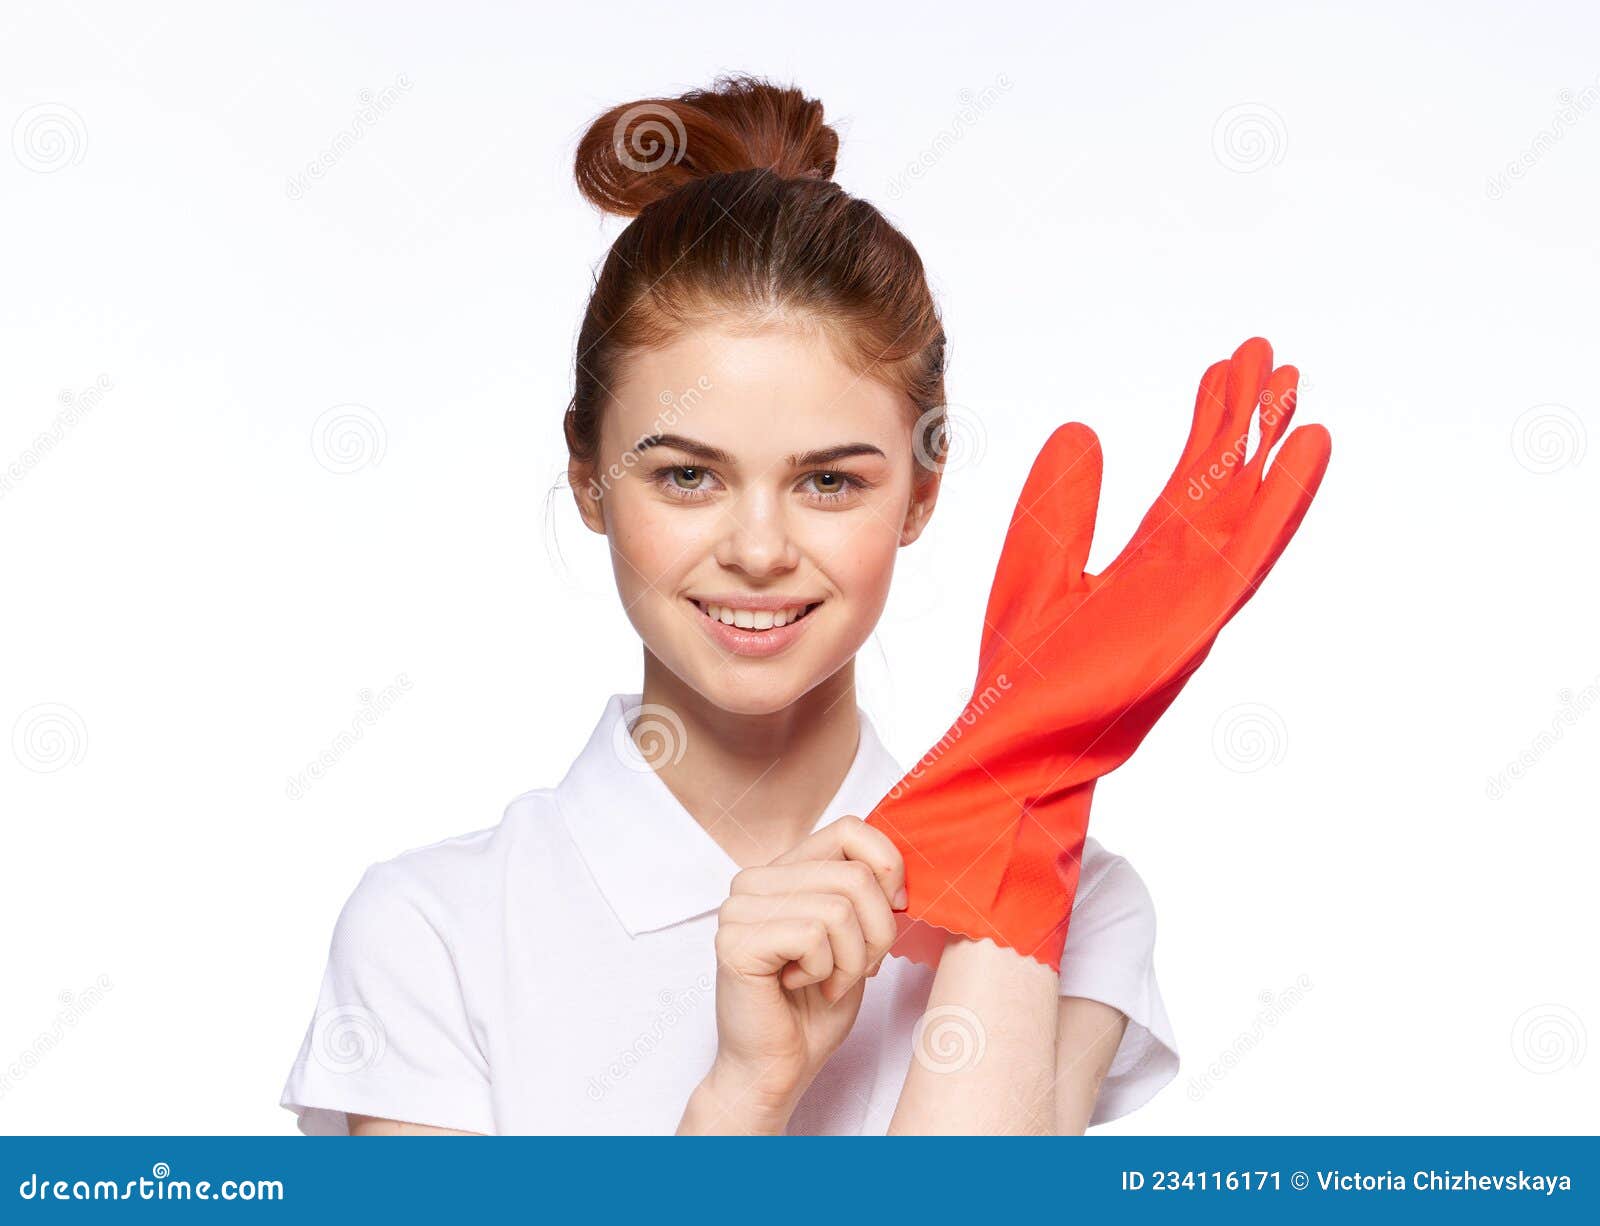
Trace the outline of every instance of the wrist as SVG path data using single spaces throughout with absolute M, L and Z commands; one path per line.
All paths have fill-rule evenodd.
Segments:
M 786 1087 L 752 1075 L 719 1058 L 691 1094 L 679 1132 L 710 1134 L 781 1135 L 804 1089 L 803 1084 Z

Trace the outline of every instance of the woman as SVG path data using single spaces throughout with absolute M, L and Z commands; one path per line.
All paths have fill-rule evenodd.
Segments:
M 876 210 L 831 183 L 838 141 L 815 100 L 741 76 L 680 97 L 614 108 L 593 123 L 576 153 L 578 185 L 599 208 L 636 219 L 616 240 L 599 276 L 579 335 L 575 394 L 565 422 L 571 483 L 584 523 L 608 539 L 620 598 L 645 647 L 641 692 L 612 696 L 585 749 L 559 785 L 515 799 L 497 826 L 407 852 L 369 869 L 341 913 L 316 1014 L 281 1099 L 308 1133 L 693 1133 L 1075 1132 L 1138 1107 L 1176 1073 L 1176 1052 L 1152 969 L 1153 907 L 1133 868 L 1088 840 L 1059 972 L 1015 951 L 937 931 L 937 967 L 886 955 L 895 941 L 906 870 L 893 841 L 861 820 L 903 775 L 855 703 L 854 658 L 884 609 L 896 553 L 922 533 L 938 497 L 945 339 L 917 252 Z

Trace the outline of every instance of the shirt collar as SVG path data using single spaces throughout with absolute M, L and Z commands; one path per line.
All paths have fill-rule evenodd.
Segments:
M 717 909 L 727 896 L 730 882 L 739 867 L 666 787 L 646 757 L 681 753 L 683 727 L 666 707 L 642 707 L 640 694 L 612 694 L 586 745 L 554 793 L 562 818 L 604 897 L 631 935 L 652 931 Z M 859 734 L 857 752 L 842 783 L 813 826 L 813 831 L 849 813 L 865 817 L 903 774 L 881 743 L 867 714 L 857 707 Z M 651 725 L 644 754 L 627 730 L 636 717 Z

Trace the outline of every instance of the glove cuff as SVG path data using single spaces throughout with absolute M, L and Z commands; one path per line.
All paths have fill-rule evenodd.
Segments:
M 1009 850 L 997 839 L 1005 863 L 994 886 L 995 875 L 977 872 L 977 865 L 942 861 L 937 853 L 918 852 L 918 839 L 899 839 L 905 859 L 908 901 L 902 931 L 916 920 L 970 939 L 989 939 L 1058 970 L 1077 886 L 1093 788 L 1093 780 L 1030 806 L 1014 823 Z M 924 961 L 911 947 L 926 948 L 926 942 L 907 942 L 906 955 Z

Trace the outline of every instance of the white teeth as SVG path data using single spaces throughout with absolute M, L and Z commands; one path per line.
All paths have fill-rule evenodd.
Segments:
M 744 629 L 760 631 L 784 626 L 800 619 L 811 606 L 801 605 L 774 611 L 744 609 L 713 604 L 696 602 L 701 611 L 707 616 L 724 624 Z

